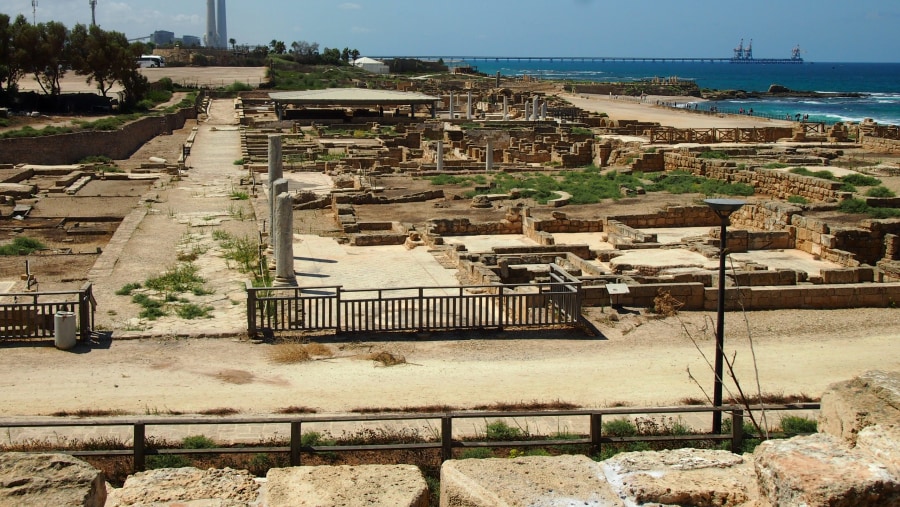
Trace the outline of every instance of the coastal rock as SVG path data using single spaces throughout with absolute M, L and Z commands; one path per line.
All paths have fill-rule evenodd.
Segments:
M 259 498 L 259 487 L 252 475 L 245 471 L 228 468 L 203 470 L 191 467 L 158 469 L 137 473 L 128 477 L 122 488 L 110 491 L 106 507 L 116 507 L 134 505 L 169 505 L 175 503 L 188 503 L 192 505 L 214 507 L 235 507 L 246 506 Z
M 767 92 L 771 94 L 786 93 L 791 93 L 792 90 L 782 85 L 776 84 L 771 84 Z
M 103 507 L 107 499 L 106 483 L 103 473 L 82 460 L 63 454 L 1 453 L 0 457 L 0 505 L 40 505 L 68 507 L 82 506 L 89 507 Z

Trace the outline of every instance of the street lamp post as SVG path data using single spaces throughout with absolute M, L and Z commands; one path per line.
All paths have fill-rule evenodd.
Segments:
M 719 269 L 717 299 L 717 324 L 716 328 L 715 375 L 713 401 L 714 409 L 722 407 L 724 363 L 724 320 L 725 298 L 725 268 L 727 227 L 730 215 L 742 207 L 745 203 L 744 201 L 729 199 L 707 199 L 703 201 L 714 211 L 721 221 L 719 256 Z M 712 433 L 717 434 L 721 433 L 722 415 L 721 411 L 717 410 L 713 412 Z

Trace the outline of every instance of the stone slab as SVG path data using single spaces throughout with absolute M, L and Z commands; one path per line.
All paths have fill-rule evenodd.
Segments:
M 900 426 L 900 372 L 869 371 L 851 380 L 831 385 L 822 396 L 818 427 L 819 431 L 839 437 L 853 444 L 861 430 L 868 426 L 878 424 L 885 426 Z
M 440 507 L 477 507 L 562 506 L 625 507 L 623 503 L 607 482 L 600 464 L 585 456 L 559 456 L 555 457 L 524 457 L 509 459 L 479 459 L 453 460 L 445 462 L 441 469 L 441 488 Z
M 122 488 L 110 490 L 107 507 L 121 507 L 134 505 L 153 506 L 188 505 L 192 507 L 233 507 L 246 506 L 258 500 L 260 494 L 258 485 L 251 474 L 243 470 L 235 470 L 230 468 L 202 470 L 192 467 L 164 468 L 140 472 L 128 477 Z
M 764 442 L 754 452 L 755 466 L 761 495 L 773 505 L 817 507 L 881 507 L 889 505 L 900 505 L 900 478 L 892 475 L 885 466 L 865 453 L 851 447 L 838 437 L 822 433 L 784 440 L 772 440 Z
M 605 461 L 602 464 L 607 479 L 619 496 L 629 505 L 663 504 L 668 505 L 715 505 L 741 506 L 756 505 L 758 498 L 753 463 L 738 455 L 725 451 L 689 449 L 621 453 Z
M 429 490 L 420 470 L 414 465 L 361 465 L 357 466 L 313 466 L 269 469 L 265 495 L 268 507 L 428 507 L 429 503 Z
M 0 458 L 0 506 L 16 506 L 35 505 L 67 507 L 103 507 L 107 499 L 106 483 L 103 473 L 82 460 L 63 454 L 1 453 Z

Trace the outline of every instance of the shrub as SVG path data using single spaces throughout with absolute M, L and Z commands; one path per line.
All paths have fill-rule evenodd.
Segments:
M 216 443 L 211 439 L 203 435 L 186 436 L 182 441 L 182 449 L 208 449 L 217 447 Z
M 518 428 L 509 426 L 507 423 L 501 420 L 497 420 L 486 424 L 486 434 L 487 440 L 508 441 L 518 440 L 524 436 L 522 430 Z
M 493 458 L 493 451 L 489 448 L 477 447 L 479 448 L 473 448 L 465 449 L 459 454 L 459 459 L 480 459 Z
M 806 204 L 810 201 L 804 197 L 797 195 L 792 195 L 790 196 L 789 196 L 787 201 L 790 203 L 797 204 Z
M 253 90 L 253 87 L 246 83 L 238 81 L 234 81 L 232 84 L 226 87 L 226 91 L 233 93 L 245 91 L 249 91 Z
M 602 434 L 609 436 L 621 437 L 632 436 L 637 436 L 637 429 L 633 422 L 629 419 L 621 418 L 607 421 L 602 424 Z
M 191 461 L 187 457 L 180 455 L 155 455 L 153 456 L 147 456 L 146 461 L 146 465 L 148 469 L 177 468 L 188 467 L 192 465 Z
M 781 426 L 784 433 L 789 436 L 806 433 L 813 433 L 817 432 L 817 421 L 806 417 L 796 416 L 784 416 L 781 421 Z
M 210 313 L 214 308 L 210 306 L 201 306 L 191 303 L 189 303 L 176 307 L 176 314 L 180 317 L 187 320 L 192 320 L 200 318 L 213 318 Z
M 720 151 L 710 150 L 712 151 L 705 151 L 699 154 L 698 158 L 706 159 L 710 159 L 727 160 L 731 158 L 727 153 Z
M 841 178 L 841 181 L 852 185 L 863 186 L 874 186 L 879 185 L 882 183 L 879 179 L 869 176 L 861 174 L 855 173 Z
M 44 249 L 47 247 L 38 240 L 23 236 L 15 238 L 10 244 L 0 246 L 0 256 L 28 255 L 38 250 Z
M 876 186 L 871 188 L 866 192 L 866 196 L 871 197 L 882 198 L 895 197 L 896 195 L 893 191 L 883 186 Z
M 789 165 L 783 163 L 777 162 L 774 162 L 763 165 L 763 168 L 768 169 L 776 169 L 787 168 L 788 166 Z
M 175 293 L 188 292 L 202 286 L 205 280 L 197 274 L 199 269 L 193 264 L 186 263 L 168 269 L 164 274 L 154 278 L 146 279 L 145 286 L 150 289 L 166 293 Z
M 839 205 L 839 210 L 845 213 L 851 213 L 855 214 L 862 213 L 866 213 L 869 211 L 869 207 L 865 200 L 854 198 L 843 200 Z
M 135 289 L 141 288 L 141 283 L 129 283 L 118 289 L 114 294 L 119 295 L 127 296 L 132 294 Z

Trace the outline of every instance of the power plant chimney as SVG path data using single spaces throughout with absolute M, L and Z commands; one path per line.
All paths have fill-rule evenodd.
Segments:
M 227 49 L 228 43 L 226 17 L 226 0 L 218 0 L 217 9 L 217 33 L 218 47 L 225 49 Z
M 207 0 L 207 24 L 206 33 L 204 37 L 205 41 L 204 42 L 206 47 L 211 48 L 219 47 L 218 41 L 216 21 L 216 11 L 215 0 Z

